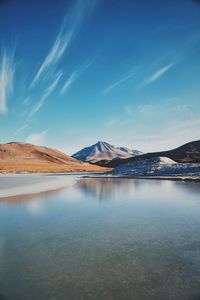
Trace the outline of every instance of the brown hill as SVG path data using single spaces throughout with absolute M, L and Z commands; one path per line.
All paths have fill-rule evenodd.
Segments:
M 66 172 L 85 171 L 89 172 L 104 171 L 105 169 L 101 167 L 84 163 L 73 158 L 55 149 L 40 146 L 36 146 L 31 144 L 16 142 L 13 142 L 5 144 L 0 144 L 0 172 L 3 173 L 14 172 L 12 173 L 23 172 Z

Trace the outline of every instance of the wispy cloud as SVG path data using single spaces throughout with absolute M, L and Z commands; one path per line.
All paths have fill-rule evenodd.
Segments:
M 44 104 L 48 97 L 52 94 L 56 87 L 59 82 L 60 78 L 61 78 L 63 74 L 61 71 L 57 74 L 56 78 L 45 91 L 41 99 L 32 109 L 29 114 L 29 116 L 31 116 L 40 110 L 40 109 Z
M 110 127 L 111 126 L 115 125 L 118 121 L 117 119 L 111 119 L 106 122 L 106 126 Z
M 43 130 L 45 131 L 30 134 L 26 139 L 26 142 L 29 143 L 37 145 L 43 145 L 45 141 L 45 140 L 48 130 Z
M 184 131 L 184 130 L 196 127 L 199 133 L 200 118 L 196 118 L 198 119 L 187 121 L 189 122 L 184 122 L 176 125 L 173 127 L 165 129 L 165 133 L 171 133 L 176 131 L 177 132 Z
M 109 93 L 115 88 L 126 82 L 131 79 L 134 78 L 137 73 L 137 71 L 132 71 L 130 72 L 119 80 L 110 85 L 102 91 L 102 94 L 105 95 Z
M 151 83 L 159 79 L 160 78 L 175 65 L 175 63 L 171 63 L 163 67 L 158 70 L 151 76 L 146 80 L 146 85 Z
M 181 57 L 172 58 L 170 59 L 174 62 L 166 64 L 162 67 L 158 67 L 161 63 L 164 64 L 164 61 L 169 60 L 171 56 L 170 54 L 166 54 L 157 59 L 149 64 L 146 65 L 142 64 L 140 66 L 136 66 L 134 70 L 131 71 L 125 75 L 120 79 L 107 87 L 102 91 L 102 95 L 105 95 L 109 93 L 114 89 L 129 82 L 134 82 L 136 88 L 141 88 L 157 80 L 161 77 L 173 67 L 182 60 L 181 56 L 179 55 Z M 150 76 L 144 80 L 145 77 L 148 72 L 149 74 L 154 67 L 154 70 L 157 65 L 158 69 Z
M 71 74 L 65 83 L 61 90 L 61 94 L 62 94 L 68 90 L 69 90 L 69 89 L 73 83 L 74 83 L 77 78 L 77 72 L 75 71 L 72 73 Z
M 61 59 L 68 48 L 74 36 L 77 32 L 83 20 L 96 1 L 91 2 L 86 0 L 87 1 L 79 1 L 81 0 L 73 2 L 75 3 L 71 8 L 64 20 L 60 30 L 50 50 L 45 58 L 41 64 L 30 86 L 33 87 L 37 81 L 41 78 L 42 74 L 44 76 L 45 72 L 49 72 L 51 68 L 54 68 L 55 66 Z
M 154 134 L 149 134 L 147 135 L 139 131 L 134 137 L 134 142 L 138 145 L 138 149 L 140 149 L 145 152 L 169 150 L 179 146 L 190 141 L 199 139 L 199 132 L 200 118 L 196 118 L 198 119 L 187 121 L 189 122 L 181 121 L 175 122 L 173 125 L 162 129 L 158 128 L 158 131 L 154 132 Z
M 37 73 L 32 82 L 31 87 L 33 87 L 38 80 L 39 80 L 40 76 L 52 66 L 54 66 L 59 60 L 62 56 L 68 45 L 72 37 L 73 30 L 70 30 L 67 34 L 63 34 L 63 32 L 61 31 L 55 41 L 50 51 L 44 60 L 39 69 Z
M 137 107 L 139 108 L 137 108 L 140 113 L 147 114 L 153 112 L 154 108 L 153 109 L 153 105 L 149 104 L 142 104 Z
M 29 125 L 27 122 L 26 124 L 25 124 L 16 130 L 15 135 L 17 135 L 27 128 Z
M 128 115 L 132 115 L 133 113 L 132 109 L 128 106 L 125 107 L 125 111 Z
M 73 84 L 82 74 L 85 70 L 91 66 L 94 60 L 91 60 L 91 61 L 83 65 L 71 73 L 69 77 L 65 83 L 64 84 L 61 90 L 61 94 L 62 94 L 68 91 L 69 89 Z
M 4 48 L 1 52 L 0 63 L 0 113 L 4 114 L 7 113 L 8 109 L 8 100 L 10 95 L 13 90 L 14 76 L 15 72 L 14 57 L 13 59 L 14 54 L 13 53 L 9 55 Z
M 26 105 L 30 102 L 30 97 L 28 96 L 24 99 L 23 103 Z

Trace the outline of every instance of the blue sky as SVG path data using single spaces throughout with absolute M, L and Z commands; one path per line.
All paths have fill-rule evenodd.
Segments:
M 22 0 L 7 0 L 0 3 L 0 142 L 18 141 L 34 143 L 58 148 L 70 154 L 82 147 L 89 145 L 101 140 L 120 146 L 126 146 L 144 151 L 169 149 L 189 141 L 199 139 L 200 119 L 200 5 L 198 1 L 186 0 L 151 1 L 143 0 L 75 0 L 71 1 L 61 0 L 26 1 Z

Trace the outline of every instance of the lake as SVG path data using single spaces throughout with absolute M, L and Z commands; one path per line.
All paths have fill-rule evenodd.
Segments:
M 151 180 L 104 178 L 77 178 L 69 175 L 72 185 L 60 190 L 32 195 L 0 199 L 0 300 L 35 300 L 96 299 L 101 300 L 106 299 L 169 300 L 200 300 L 200 183 Z

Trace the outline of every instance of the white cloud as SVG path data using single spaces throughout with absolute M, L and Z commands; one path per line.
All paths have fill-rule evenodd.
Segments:
M 62 94 L 68 91 L 69 89 L 76 80 L 80 77 L 84 70 L 85 71 L 93 62 L 93 60 L 90 61 L 90 62 L 83 65 L 73 72 L 71 74 L 63 86 L 61 90 L 61 94 Z
M 110 126 L 109 127 L 114 125 L 119 121 L 116 119 L 111 119 L 107 121 L 106 126 Z
M 13 54 L 9 56 L 6 52 L 7 51 L 3 50 L 1 55 L 0 62 L 0 113 L 4 114 L 7 113 L 8 109 L 8 100 L 10 95 L 13 90 L 13 84 L 14 80 L 15 68 L 13 61 Z
M 153 110 L 153 105 L 147 104 L 143 104 L 145 105 L 140 105 L 138 106 L 138 110 L 139 112 L 144 114 L 153 112 L 154 108 Z
M 75 70 L 69 77 L 65 83 L 61 90 L 61 94 L 62 94 L 68 90 L 69 90 L 69 89 L 76 79 L 77 78 L 77 74 Z
M 30 102 L 30 97 L 28 96 L 24 99 L 23 103 L 26 105 Z
M 184 104 L 178 104 L 177 107 L 176 106 L 178 112 L 181 113 L 186 113 L 191 115 L 192 113 L 192 116 L 195 111 L 195 107 L 196 108 L 194 105 L 190 105 L 186 104 L 182 103 Z
M 15 135 L 17 135 L 27 128 L 29 126 L 28 122 L 27 124 L 24 124 L 23 126 L 16 130 Z
M 125 106 L 125 111 L 128 115 L 132 115 L 133 113 L 132 109 L 128 106 L 126 108 Z
M 161 77 L 175 65 L 176 64 L 172 63 L 170 64 L 169 64 L 158 70 L 150 77 L 147 79 L 146 84 L 149 84 L 157 80 Z
M 103 90 L 102 94 L 105 95 L 112 91 L 113 89 L 126 82 L 130 79 L 131 79 L 136 76 L 137 71 L 132 71 L 119 80 L 110 85 L 106 88 Z
M 49 66 L 54 66 L 59 60 L 62 56 L 68 45 L 72 37 L 73 31 L 74 30 L 70 30 L 67 34 L 63 34 L 62 31 L 60 32 L 53 45 L 50 51 L 47 56 L 44 60 L 37 73 L 32 82 L 31 86 L 33 87 L 43 73 L 51 67 Z
M 96 3 L 96 1 L 90 2 L 92 1 L 79 1 L 81 0 L 73 2 L 75 3 L 71 8 L 64 20 L 60 30 L 50 50 L 45 58 L 41 64 L 30 86 L 33 87 L 37 81 L 41 78 L 41 76 L 45 74 L 45 72 L 49 72 L 52 67 L 53 69 L 60 60 L 68 48 L 74 36 L 78 30 L 82 22 L 85 17 L 93 7 Z
M 59 72 L 56 77 L 55 79 L 45 91 L 41 99 L 32 109 L 29 114 L 29 116 L 31 116 L 40 110 L 40 109 L 44 104 L 47 99 L 52 93 L 56 87 L 59 82 L 59 81 L 63 74 L 61 73 L 63 72 Z
M 45 141 L 45 140 L 48 130 L 44 130 L 44 131 L 36 133 L 33 133 L 29 135 L 26 139 L 26 142 L 31 144 L 38 145 L 43 145 Z
M 141 132 L 138 132 L 134 137 L 134 142 L 137 146 L 135 147 L 144 152 L 160 151 L 173 149 L 185 143 L 199 139 L 199 131 L 200 119 L 198 118 L 191 121 L 185 122 L 181 121 L 174 124 L 170 127 L 163 129 L 158 128 L 158 130 L 152 134 L 150 132 L 148 135 Z
M 167 133 L 171 133 L 175 131 L 179 132 L 182 131 L 186 130 L 187 129 L 191 129 L 193 128 L 194 130 L 194 127 L 197 127 L 198 130 L 200 128 L 198 128 L 200 124 L 200 118 L 197 118 L 197 119 L 190 121 L 178 124 L 174 127 L 168 129 L 167 128 L 165 132 Z M 199 130 L 198 131 L 199 133 Z

